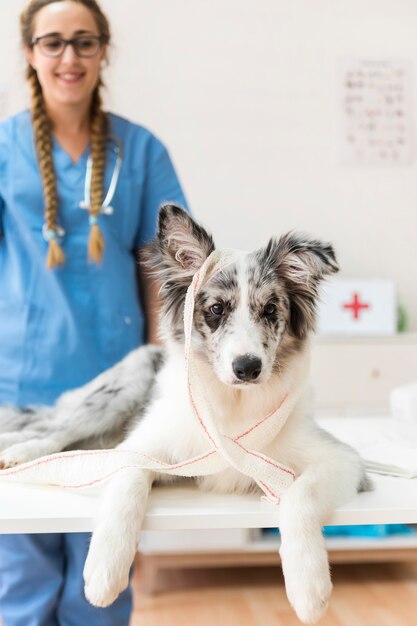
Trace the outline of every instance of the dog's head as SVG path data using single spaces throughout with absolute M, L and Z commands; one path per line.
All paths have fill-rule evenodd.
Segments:
M 338 267 L 332 246 L 291 232 L 279 238 L 272 238 L 265 247 L 251 253 L 239 253 L 219 271 L 210 276 L 196 296 L 194 315 L 193 346 L 196 353 L 211 364 L 219 379 L 225 384 L 239 387 L 266 382 L 274 371 L 279 371 L 289 354 L 301 348 L 303 343 L 314 328 L 316 305 L 320 281 L 327 275 L 337 272 Z M 214 249 L 213 238 L 182 209 L 173 205 L 165 205 L 160 209 L 158 237 L 147 258 L 147 264 L 161 283 L 163 334 L 172 340 L 184 342 L 183 313 L 186 292 L 194 275 Z

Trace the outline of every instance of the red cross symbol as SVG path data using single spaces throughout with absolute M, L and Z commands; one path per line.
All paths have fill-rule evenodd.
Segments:
M 363 309 L 369 309 L 370 305 L 365 303 L 361 303 L 360 300 L 359 294 L 355 293 L 353 295 L 353 302 L 346 304 L 343 305 L 343 308 L 348 310 L 351 309 L 354 315 L 354 319 L 357 320 L 359 319 L 359 314 L 362 308 Z

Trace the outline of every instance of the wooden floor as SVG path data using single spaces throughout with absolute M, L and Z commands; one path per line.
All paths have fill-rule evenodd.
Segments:
M 291 609 L 286 598 L 280 569 L 272 567 L 233 569 L 229 568 L 198 570 L 163 571 L 159 573 L 155 593 L 149 596 L 143 592 L 139 563 L 133 580 L 135 608 L 130 626 L 297 626 L 301 624 Z M 417 563 L 374 564 L 336 565 L 332 567 L 334 587 L 330 608 L 325 617 L 319 622 L 320 626 L 417 626 Z

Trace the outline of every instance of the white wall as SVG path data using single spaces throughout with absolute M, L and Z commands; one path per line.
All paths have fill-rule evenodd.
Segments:
M 355 167 L 340 165 L 336 151 L 337 107 L 336 68 L 339 57 L 367 57 L 403 59 L 412 61 L 413 89 L 417 79 L 417 2 L 411 0 L 101 0 L 113 24 L 114 42 L 111 67 L 107 70 L 108 104 L 112 109 L 146 125 L 163 139 L 170 149 L 194 212 L 210 227 L 220 245 L 248 248 L 259 245 L 270 236 L 295 227 L 334 242 L 345 277 L 382 277 L 394 279 L 409 316 L 410 329 L 417 331 L 417 160 L 404 167 Z M 10 92 L 6 112 L 12 113 L 27 102 L 22 79 L 23 61 L 18 51 L 17 19 L 24 0 L 0 0 L 0 89 L 6 85 Z M 416 126 L 413 118 L 413 138 L 415 142 Z

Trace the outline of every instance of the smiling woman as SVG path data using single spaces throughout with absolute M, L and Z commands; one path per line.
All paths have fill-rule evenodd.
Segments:
M 167 151 L 161 142 L 148 130 L 103 109 L 100 92 L 102 63 L 107 60 L 110 37 L 109 23 L 95 0 L 30 0 L 21 16 L 22 43 L 28 63 L 27 77 L 31 91 L 31 108 L 0 123 L 0 378 L 0 404 L 23 406 L 54 403 L 63 392 L 85 384 L 123 358 L 126 354 L 146 341 L 155 341 L 157 298 L 153 285 L 137 263 L 138 251 L 154 238 L 159 206 L 164 199 L 185 205 L 185 199 Z M 84 597 L 82 572 L 90 538 L 85 534 L 0 536 L 0 622 L 5 626 L 76 626 L 92 623 L 113 626 L 128 626 L 131 605 L 128 589 L 110 609 L 96 609 Z
M 50 109 L 60 103 L 70 106 L 82 107 L 85 113 L 89 107 L 91 95 L 97 84 L 100 72 L 100 63 L 105 57 L 110 36 L 107 28 L 101 33 L 92 14 L 83 4 L 72 1 L 55 2 L 37 13 L 34 24 L 32 37 L 28 36 L 26 42 L 26 54 L 31 67 L 36 73 L 40 84 L 45 94 L 46 105 Z

